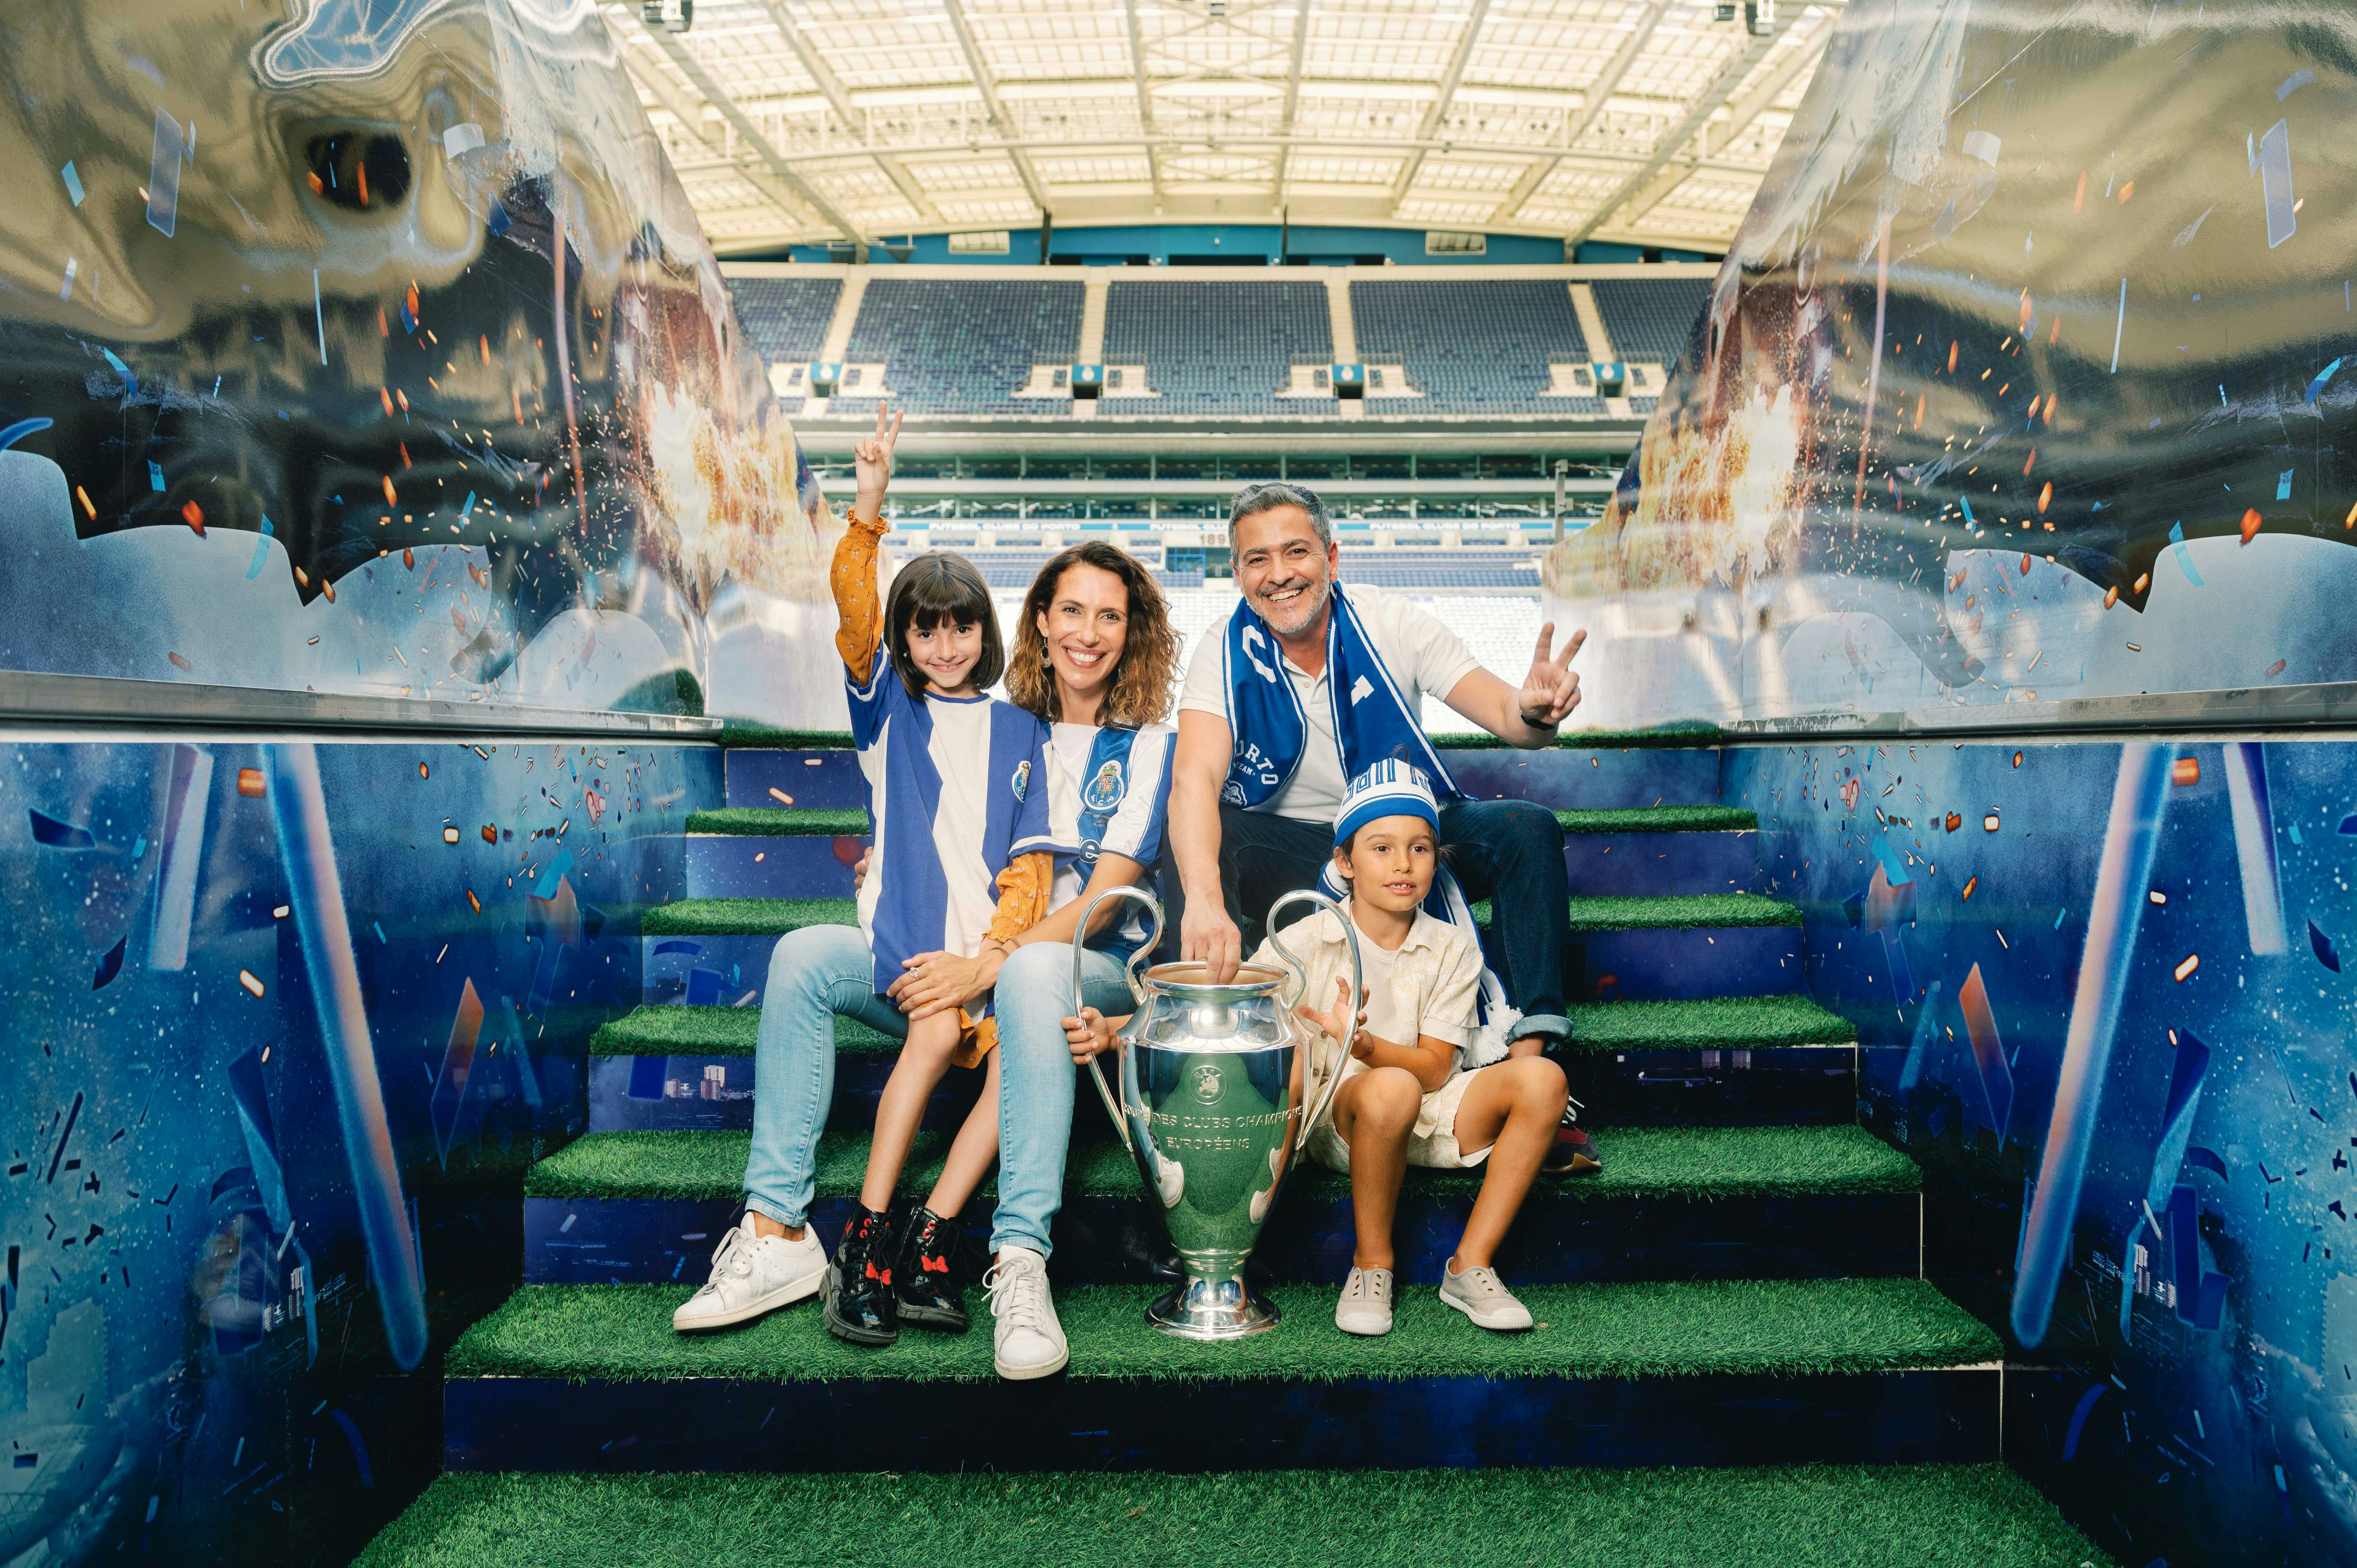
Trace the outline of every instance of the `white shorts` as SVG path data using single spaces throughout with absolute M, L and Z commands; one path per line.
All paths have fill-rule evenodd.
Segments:
M 1432 1129 L 1429 1133 L 1411 1132 L 1406 1153 L 1407 1164 L 1432 1168 L 1469 1168 L 1484 1163 L 1491 1150 L 1489 1146 L 1469 1155 L 1459 1149 L 1455 1134 L 1455 1121 L 1463 1098 L 1478 1070 L 1456 1073 L 1438 1089 L 1424 1096 L 1416 1127 Z M 1346 1174 L 1350 1172 L 1349 1147 L 1336 1129 L 1330 1110 L 1314 1127 L 1307 1145 L 1308 1155 L 1330 1169 Z

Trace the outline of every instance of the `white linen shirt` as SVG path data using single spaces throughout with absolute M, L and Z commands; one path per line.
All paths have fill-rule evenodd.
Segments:
M 1482 968 L 1480 950 L 1468 932 L 1419 908 L 1400 949 L 1383 954 L 1362 929 L 1358 934 L 1368 994 L 1366 1031 L 1391 1044 L 1414 1047 L 1422 1035 L 1447 1041 L 1458 1048 L 1451 1078 L 1460 1074 L 1476 1033 L 1476 1001 Z M 1347 983 L 1351 973 L 1350 951 L 1337 918 L 1320 908 L 1276 934 L 1301 961 L 1310 980 L 1298 1001 L 1321 1012 L 1329 1011 L 1339 997 L 1338 978 Z M 1345 1079 L 1368 1070 L 1368 1064 L 1347 1054 L 1347 1045 L 1319 1032 L 1316 1045 L 1317 1093 L 1319 1097 L 1339 1056 Z M 1436 1132 L 1442 1104 L 1437 1089 L 1425 1096 L 1415 1135 L 1428 1138 Z M 1290 974 L 1270 938 L 1256 948 L 1251 961 Z M 1446 1102 L 1453 1114 L 1454 1098 Z
M 1391 673 L 1406 703 L 1409 722 L 1420 725 L 1426 693 L 1443 699 L 1480 663 L 1462 640 L 1437 617 L 1412 603 L 1369 587 L 1351 585 L 1346 591 L 1368 639 Z M 1311 678 L 1282 656 L 1279 660 L 1300 703 L 1306 722 L 1303 754 L 1291 779 L 1254 810 L 1303 821 L 1330 823 L 1343 799 L 1347 786 L 1339 742 L 1335 736 L 1327 671 Z M 1227 694 L 1222 689 L 1224 644 L 1228 622 L 1222 618 L 1200 636 L 1189 661 L 1178 708 L 1226 718 Z

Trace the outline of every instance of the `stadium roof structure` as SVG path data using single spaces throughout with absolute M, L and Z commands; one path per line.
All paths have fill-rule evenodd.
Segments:
M 717 252 L 738 255 L 801 243 L 1038 226 L 1220 221 L 1460 230 L 1722 250 L 1743 217 L 1840 14 L 1841 0 L 1744 6 L 1684 0 L 699 0 L 687 31 L 672 32 L 636 1 L 605 6 L 635 80 Z

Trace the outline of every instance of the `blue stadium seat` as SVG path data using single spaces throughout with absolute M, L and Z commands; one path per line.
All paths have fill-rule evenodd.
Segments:
M 846 362 L 883 362 L 894 398 L 912 417 L 929 414 L 1008 416 L 1069 415 L 1069 404 L 1054 399 L 1015 399 L 1009 394 L 1026 383 L 1034 363 L 1070 363 L 1078 352 L 1085 287 L 1080 280 L 980 281 L 876 278 L 867 286 L 845 358 Z M 877 398 L 839 396 L 830 402 L 829 415 L 857 416 L 873 413 Z
M 1107 400 L 1103 413 L 1158 416 L 1329 416 L 1335 412 L 1328 400 L 1279 400 L 1296 363 L 1327 364 L 1332 360 L 1332 338 L 1326 289 L 1321 281 L 1239 279 L 1232 282 L 1111 282 L 1108 291 L 1103 355 L 1106 364 L 1145 363 L 1149 386 L 1161 396 L 1151 400 Z
M 816 360 L 841 295 L 842 281 L 832 275 L 802 278 L 734 278 L 726 280 L 742 330 L 764 365 L 804 363 Z
M 1618 359 L 1674 364 L 1683 354 L 1711 296 L 1713 282 L 1701 278 L 1622 279 L 1598 281 L 1591 286 Z
M 1413 388 L 1426 394 L 1421 400 L 1370 401 L 1369 413 L 1390 414 L 1604 413 L 1600 398 L 1546 398 L 1550 362 L 1584 362 L 1590 357 L 1565 283 L 1559 280 L 1429 281 L 1383 279 L 1353 281 L 1350 286 L 1359 357 L 1367 363 L 1401 363 Z

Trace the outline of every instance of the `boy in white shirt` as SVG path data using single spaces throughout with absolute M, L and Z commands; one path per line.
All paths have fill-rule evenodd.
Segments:
M 1475 1039 L 1475 1000 L 1484 962 L 1472 931 L 1437 918 L 1424 907 L 1439 869 L 1437 805 L 1420 772 L 1405 763 L 1387 760 L 1354 779 L 1335 817 L 1335 867 L 1351 889 L 1344 908 L 1356 929 L 1366 988 L 1355 1020 L 1349 1004 L 1350 952 L 1338 919 L 1323 909 L 1279 934 L 1309 971 L 1300 1014 L 1319 1026 L 1315 1081 L 1340 1068 L 1345 1076 L 1327 1116 L 1312 1128 L 1307 1150 L 1314 1159 L 1351 1176 L 1356 1230 L 1352 1266 L 1337 1309 L 1337 1327 L 1359 1336 L 1386 1334 L 1392 1326 L 1394 1219 L 1406 1165 L 1460 1168 L 1487 1165 L 1484 1181 L 1455 1253 L 1444 1266 L 1439 1298 L 1487 1329 L 1527 1329 L 1534 1320 L 1491 1265 L 1551 1146 L 1567 1100 L 1565 1074 L 1546 1057 L 1524 1056 L 1463 1071 L 1463 1057 Z M 1265 941 L 1252 961 L 1281 967 L 1272 941 Z
M 1425 908 L 1439 870 L 1438 807 L 1420 771 L 1403 762 L 1382 761 L 1353 780 L 1335 817 L 1333 857 L 1351 894 L 1342 907 L 1355 927 L 1364 977 L 1363 1010 L 1351 1016 L 1349 945 L 1338 918 L 1323 909 L 1263 942 L 1250 961 L 1282 971 L 1276 939 L 1303 963 L 1308 978 L 1297 1013 L 1318 1027 L 1309 1091 L 1313 1101 L 1335 1071 L 1345 1074 L 1328 1114 L 1312 1127 L 1307 1151 L 1319 1162 L 1351 1176 L 1356 1230 L 1353 1263 L 1337 1308 L 1337 1327 L 1356 1335 L 1383 1335 L 1392 1327 L 1394 1286 L 1393 1226 L 1406 1166 L 1487 1167 L 1480 1194 L 1439 1286 L 1440 1299 L 1487 1329 L 1529 1329 L 1533 1316 L 1499 1279 L 1491 1262 L 1552 1145 L 1567 1101 L 1565 1074 L 1551 1059 L 1532 1054 L 1463 1071 L 1463 1056 L 1476 1039 L 1475 1004 L 1484 961 L 1472 932 Z M 1064 1024 L 1075 1058 L 1083 1061 L 1108 1046 L 1118 1023 L 1087 1008 Z

